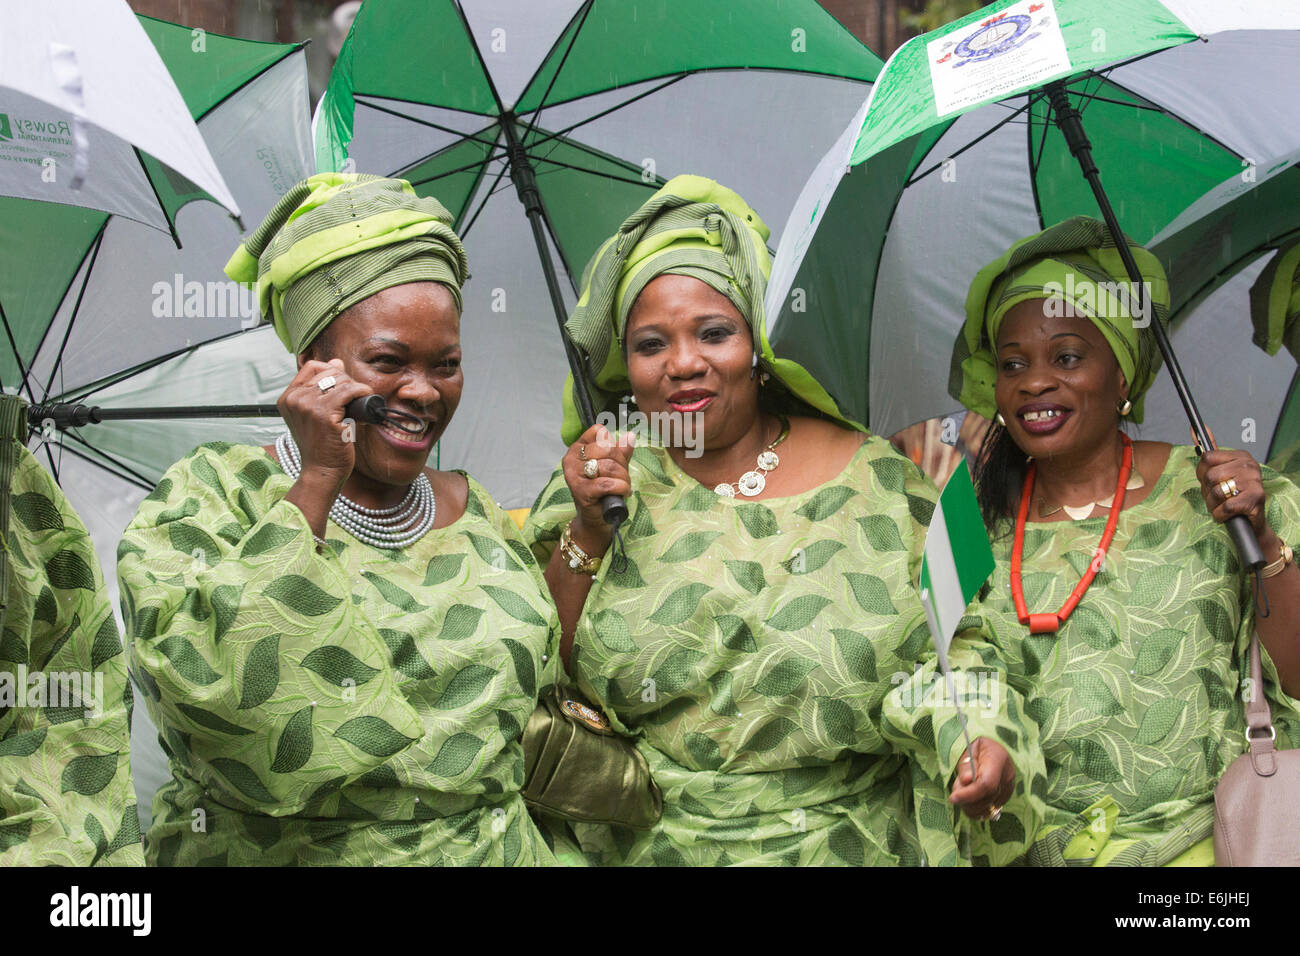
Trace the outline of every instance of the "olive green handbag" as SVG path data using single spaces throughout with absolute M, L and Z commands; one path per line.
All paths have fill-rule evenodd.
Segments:
M 616 733 L 601 712 L 558 685 L 543 697 L 527 723 L 522 740 L 525 759 L 525 784 L 521 792 L 527 804 L 535 810 L 574 822 L 617 825 L 646 830 L 656 824 L 662 815 L 662 795 L 649 770 L 648 764 L 631 740 Z

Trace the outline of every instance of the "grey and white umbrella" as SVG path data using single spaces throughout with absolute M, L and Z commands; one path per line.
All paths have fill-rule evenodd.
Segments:
M 61 0 L 37 3 L 7 2 L 0 18 L 0 194 L 105 211 L 174 234 L 174 217 L 189 193 L 200 190 L 238 217 L 240 209 L 206 146 L 166 65 L 124 0 Z M 203 39 L 195 35 L 190 42 L 197 47 Z

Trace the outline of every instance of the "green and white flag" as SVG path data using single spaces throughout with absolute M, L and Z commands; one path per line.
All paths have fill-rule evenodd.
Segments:
M 919 587 L 942 670 L 948 674 L 947 650 L 968 605 L 994 568 L 995 564 L 982 516 L 979 510 L 967 463 L 963 460 L 945 484 L 932 518 L 926 538 Z
M 972 774 L 976 771 L 969 731 L 947 655 L 948 648 L 968 605 L 994 568 L 995 563 L 967 464 L 963 459 L 945 485 L 932 518 L 926 538 L 919 585 L 921 599 L 951 702 L 960 720 L 968 754 L 972 755 Z

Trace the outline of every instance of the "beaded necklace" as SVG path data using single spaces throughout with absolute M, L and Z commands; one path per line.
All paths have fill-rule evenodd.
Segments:
M 359 541 L 372 547 L 393 550 L 400 549 L 420 539 L 432 528 L 436 514 L 436 501 L 428 476 L 421 472 L 400 503 L 390 508 L 372 509 L 361 506 L 339 493 L 330 509 L 329 516 L 338 525 Z M 301 473 L 301 461 L 298 447 L 287 431 L 276 439 L 275 446 L 281 467 L 290 478 L 296 480 Z
M 1123 449 L 1120 471 L 1113 503 L 1099 546 L 1089 567 L 1059 611 L 1054 613 L 1029 614 L 1023 592 L 1021 568 L 1026 522 L 1036 474 L 1036 462 L 1029 463 L 1018 511 L 1011 561 L 1010 574 L 1012 596 L 1020 623 L 1029 627 L 1031 634 L 1055 633 L 1078 605 L 1104 561 L 1115 532 L 1120 512 L 1122 508 L 1133 458 L 1132 443 L 1128 436 L 1121 433 Z

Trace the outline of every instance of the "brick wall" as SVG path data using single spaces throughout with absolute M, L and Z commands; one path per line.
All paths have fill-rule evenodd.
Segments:
M 923 5 L 923 0 L 819 0 L 819 4 L 884 60 L 915 31 L 904 30 L 899 23 L 899 9 L 916 9 Z

